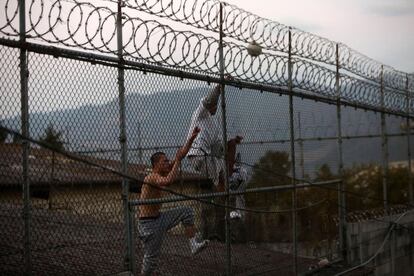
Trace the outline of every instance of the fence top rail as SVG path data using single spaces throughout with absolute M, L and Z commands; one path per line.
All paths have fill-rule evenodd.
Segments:
M 247 43 L 254 41 L 260 45 L 265 49 L 273 51 L 288 52 L 288 36 L 289 30 L 292 34 L 292 54 L 313 60 L 330 64 L 335 65 L 336 61 L 335 46 L 339 45 L 339 65 L 345 69 L 362 76 L 379 82 L 382 63 L 378 62 L 351 48 L 344 44 L 335 42 L 323 37 L 271 20 L 261 17 L 224 1 L 214 0 L 201 1 L 193 0 L 185 0 L 174 3 L 168 0 L 146 1 L 148 0 L 130 0 L 124 2 L 124 6 L 129 9 L 138 10 L 149 14 L 168 19 L 198 28 L 218 33 L 220 30 L 219 19 L 220 7 L 223 11 L 223 32 L 225 36 Z M 406 73 L 395 69 L 390 66 L 385 66 L 384 69 L 388 77 L 394 79 L 404 85 Z M 110 0 L 115 3 L 118 1 Z
M 309 183 L 299 183 L 295 185 L 284 185 L 272 186 L 256 188 L 250 188 L 243 191 L 229 191 L 229 193 L 225 192 L 201 193 L 202 194 L 179 196 L 173 196 L 161 198 L 151 199 L 139 199 L 130 201 L 130 206 L 151 205 L 155 205 L 165 203 L 169 203 L 183 201 L 187 201 L 204 199 L 208 199 L 220 197 L 231 196 L 239 195 L 249 193 L 258 193 L 278 191 L 283 191 L 295 189 L 300 189 L 328 185 L 338 184 L 343 181 L 340 179 L 336 179 L 334 180 L 317 182 Z
M 118 41 L 116 26 L 118 1 L 111 0 L 85 1 L 65 1 L 27 0 L 27 23 L 25 38 L 28 42 L 40 42 L 44 45 L 59 45 L 55 52 L 59 52 L 68 49 L 80 49 L 86 52 L 98 52 L 114 58 L 119 62 L 130 61 L 148 65 L 161 66 L 164 73 L 171 74 L 180 71 L 206 75 L 217 79 L 220 73 L 218 26 L 218 13 L 221 7 L 224 14 L 223 29 L 225 37 L 223 53 L 226 74 L 231 74 L 235 79 L 240 81 L 240 87 L 252 86 L 256 89 L 272 87 L 286 92 L 290 83 L 294 91 L 310 96 L 335 100 L 339 96 L 344 104 L 358 104 L 405 113 L 413 112 L 414 75 L 398 71 L 373 60 L 353 50 L 346 46 L 258 16 L 234 6 L 215 0 L 200 1 L 192 0 L 185 0 L 175 3 L 158 0 L 149 2 L 144 0 L 122 1 L 122 41 Z M 16 1 L 6 1 L 0 13 L 5 13 L 0 25 L 0 35 L 9 40 L 19 38 L 18 6 Z M 257 56 L 248 55 L 246 44 L 254 40 L 264 49 L 263 53 Z M 381 88 L 385 91 L 383 107 L 380 103 Z M 122 48 L 122 61 L 118 57 L 119 44 Z M 335 67 L 341 69 L 339 79 Z M 178 21 L 173 24 L 168 24 L 169 20 Z M 287 55 L 288 49 L 292 49 L 290 53 L 291 59 Z M 178 22 L 186 24 L 184 29 Z M 293 71 L 288 74 L 288 67 Z M 338 79 L 338 86 L 334 85 Z
M 178 41 L 175 37 L 181 37 L 185 42 L 184 51 L 191 54 L 191 44 L 212 49 L 218 44 L 213 41 L 209 41 L 208 36 L 198 36 L 199 31 L 193 32 L 189 31 L 177 32 L 178 28 L 183 29 L 182 24 L 188 29 L 212 32 L 215 38 L 220 30 L 219 14 L 221 8 L 223 15 L 222 28 L 224 36 L 244 45 L 253 41 L 267 51 L 287 54 L 290 48 L 294 56 L 335 66 L 337 61 L 340 68 L 362 77 L 380 83 L 382 72 L 384 85 L 405 91 L 408 77 L 410 90 L 414 91 L 414 76 L 385 65 L 345 45 L 311 33 L 264 18 L 223 1 L 215 0 L 200 1 L 196 0 L 184 0 L 180 1 L 160 0 L 151 1 L 145 0 L 121 0 L 123 21 L 123 46 L 125 54 L 142 54 L 145 43 L 151 40 L 159 46 L 154 48 L 159 52 L 160 40 L 164 44 L 163 51 Z M 51 43 L 56 43 L 91 50 L 96 50 L 116 54 L 116 22 L 118 0 L 77 1 L 67 0 L 48 1 L 44 0 L 27 0 L 28 25 L 26 36 L 30 38 L 39 39 Z M 5 2 L 3 8 L 4 22 L 0 27 L 0 35 L 19 37 L 18 7 L 17 0 Z M 165 60 L 167 55 L 161 53 L 157 57 L 159 62 Z M 247 51 L 243 49 L 241 59 L 246 56 Z M 291 33 L 291 47 L 289 47 L 289 33 Z M 142 41 L 135 37 L 143 37 Z M 189 63 L 186 61 L 178 63 Z
M 336 104 L 399 116 L 406 117 L 413 117 L 414 111 L 414 105 L 410 104 L 409 111 L 404 103 L 409 102 L 414 103 L 410 95 L 390 94 L 385 99 L 385 103 L 390 103 L 383 106 L 378 106 L 379 96 L 379 87 L 347 78 L 342 84 L 342 90 L 347 94 L 338 98 L 333 95 L 333 91 L 314 91 L 326 81 L 332 83 L 334 76 L 331 74 L 328 79 L 324 76 L 315 83 L 310 85 L 309 81 L 297 79 L 297 84 L 290 93 L 286 86 L 279 86 L 269 83 L 261 83 L 237 78 L 232 81 L 225 80 L 225 83 L 240 88 L 251 89 L 261 91 L 265 91 L 282 95 L 289 95 L 292 93 L 296 97 L 318 101 L 324 103 L 336 105 Z M 74 59 L 95 64 L 100 64 L 104 66 L 121 67 L 127 69 L 166 75 L 203 81 L 210 83 L 220 83 L 220 78 L 216 75 L 204 71 L 190 70 L 180 68 L 149 63 L 145 61 L 128 60 L 124 60 L 120 63 L 119 58 L 111 55 L 94 53 L 90 52 L 57 47 L 30 42 L 22 43 L 18 41 L 2 38 L 0 36 L 0 44 L 9 47 L 25 48 L 29 51 L 41 54 L 52 55 L 57 58 L 61 57 L 63 58 Z M 322 76 L 319 74 L 314 74 L 318 69 L 316 67 L 308 72 L 314 76 Z M 362 89 L 366 89 L 365 93 L 359 93 Z

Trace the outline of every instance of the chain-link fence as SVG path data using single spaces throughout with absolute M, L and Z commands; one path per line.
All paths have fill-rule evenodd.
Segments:
M 413 202 L 411 117 L 414 76 L 383 65 L 341 44 L 262 18 L 223 2 L 215 1 L 111 1 L 32 0 L 28 1 L 5 1 L 0 11 L 0 166 L 0 234 L 0 270 L 2 274 L 71 275 L 157 274 L 162 275 L 290 275 L 320 273 L 387 273 L 402 275 L 411 270 L 413 244 L 411 211 Z

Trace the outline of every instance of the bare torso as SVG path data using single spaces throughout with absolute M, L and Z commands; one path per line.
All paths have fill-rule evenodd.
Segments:
M 155 180 L 157 176 L 158 178 L 158 174 L 153 173 L 145 177 L 141 192 L 140 199 L 155 199 L 159 198 L 163 195 L 162 194 L 161 190 L 155 188 L 147 184 L 148 183 L 153 185 L 157 185 L 157 182 Z M 161 204 L 153 204 L 149 205 L 140 205 L 139 210 L 139 217 L 151 217 L 158 216 L 161 206 Z

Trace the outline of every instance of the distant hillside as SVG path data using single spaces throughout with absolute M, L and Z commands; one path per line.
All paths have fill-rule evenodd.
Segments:
M 206 94 L 211 87 L 169 91 L 150 94 L 130 93 L 126 98 L 127 131 L 129 148 L 166 146 L 182 144 L 187 134 L 191 116 L 202 96 Z M 239 134 L 243 135 L 246 143 L 239 148 L 244 162 L 253 164 L 268 150 L 290 151 L 289 143 L 268 143 L 272 141 L 289 139 L 289 108 L 288 98 L 268 93 L 262 93 L 245 89 L 227 88 L 226 95 L 227 126 L 229 137 Z M 101 105 L 89 105 L 76 108 L 45 113 L 30 113 L 30 129 L 32 137 L 38 138 L 50 123 L 63 134 L 67 149 L 74 151 L 88 151 L 102 149 L 119 149 L 119 103 L 116 99 Z M 299 137 L 299 116 L 301 123 L 301 138 L 336 136 L 336 106 L 329 105 L 294 98 L 295 114 L 295 136 Z M 343 135 L 380 134 L 379 114 L 345 108 L 342 113 L 343 125 Z M 369 139 L 344 140 L 344 161 L 348 164 L 374 161 L 379 162 L 381 157 L 381 138 Z M 305 142 L 303 148 L 306 171 L 311 171 L 325 162 L 335 169 L 337 161 L 337 145 L 335 140 L 331 141 Z M 391 138 L 390 143 L 390 160 L 399 160 L 406 159 L 406 138 Z M 390 133 L 400 132 L 399 127 L 400 119 L 387 116 L 387 125 Z M 19 129 L 20 119 L 15 117 L 3 121 L 4 125 Z M 130 161 L 137 161 L 138 151 L 130 151 Z M 154 151 L 143 151 L 144 161 Z M 120 158 L 118 153 L 104 155 L 108 158 Z M 300 145 L 296 143 L 297 159 L 301 150 Z

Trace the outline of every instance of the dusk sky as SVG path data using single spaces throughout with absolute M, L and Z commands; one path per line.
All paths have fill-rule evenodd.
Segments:
M 321 36 L 333 41 L 344 43 L 355 50 L 377 61 L 408 73 L 414 73 L 414 0 L 277 0 L 223 0 L 240 8 L 253 13 L 259 16 Z M 62 98 L 58 95 L 45 106 L 41 100 L 31 104 L 31 111 L 46 111 L 58 109 L 63 105 L 67 108 L 71 108 L 80 104 L 99 104 L 109 100 L 104 98 L 99 98 L 99 93 L 91 93 L 97 97 L 89 96 L 81 101 L 73 101 L 67 96 L 68 103 L 62 104 Z M 35 83 L 41 84 L 43 90 L 38 90 L 41 99 L 43 91 L 55 91 L 62 87 L 59 83 L 49 82 L 46 74 L 57 74 L 54 66 L 43 69 L 36 74 L 31 73 L 31 80 Z M 36 19 L 43 12 L 41 23 L 37 25 L 37 32 L 41 33 L 49 29 L 49 23 L 46 15 L 54 1 L 34 1 L 32 17 Z M 76 8 L 72 15 L 69 11 L 73 8 L 74 2 L 68 1 L 63 1 L 64 11 L 62 17 L 65 21 L 70 14 L 72 21 L 71 25 L 74 30 L 78 24 L 76 17 L 80 18 L 80 10 Z M 89 30 L 93 36 L 95 45 L 102 45 L 101 37 L 93 35 L 99 23 L 99 17 L 93 12 L 91 17 L 83 16 L 80 23 L 85 24 L 86 18 L 90 18 Z M 55 33 L 60 35 L 59 39 L 67 39 L 67 24 L 56 24 L 54 35 L 47 33 L 46 38 L 56 42 Z M 163 18 L 156 17 L 161 22 L 179 30 L 193 30 L 187 25 Z M 19 101 L 20 96 L 4 85 L 0 91 L 1 96 L 7 95 L 9 101 Z M 70 71 L 62 70 L 62 78 L 70 80 L 80 78 L 77 70 Z M 19 105 L 3 110 L 0 116 L 9 117 L 20 112 Z M 148 20 L 154 18 L 153 16 L 128 8 L 128 12 L 140 19 Z M 152 33 L 153 38 L 148 45 L 157 46 L 152 48 L 155 52 L 160 38 L 163 33 L 159 30 Z M 109 31 L 104 32 L 105 38 L 111 38 L 114 31 L 114 23 L 109 19 L 104 27 Z M 19 74 L 3 75 L 1 81 L 14 81 L 18 83 Z M 80 28 L 75 37 L 80 43 L 86 41 L 84 28 Z M 13 17 L 13 29 L 9 27 L 2 31 L 14 33 L 18 29 L 18 17 Z M 115 3 L 104 0 L 92 1 L 96 6 Z M 155 86 L 147 88 L 147 93 L 159 91 L 163 86 Z M 0 26 L 5 23 L 4 6 L 0 14 Z M 116 39 L 110 39 L 109 47 L 116 48 Z M 92 89 L 97 86 L 91 85 L 99 81 L 99 73 L 97 79 L 88 82 Z M 85 14 L 94 10 L 92 6 L 84 7 Z M 143 47 L 140 54 L 148 57 L 147 48 Z M 124 39 L 128 40 L 128 32 L 133 33 L 129 28 L 124 33 Z M 205 32 L 208 36 L 217 38 L 217 34 Z M 0 67 L 9 61 L 3 58 L 0 62 Z M 40 59 L 30 59 L 33 64 L 40 63 Z M 133 34 L 143 38 L 145 33 Z M 164 47 L 164 53 L 168 53 L 169 47 Z M 177 59 L 180 59 L 181 52 L 177 51 Z M 69 88 L 66 93 L 74 93 Z M 57 7 L 53 15 L 57 16 Z M 146 31 L 145 27 L 141 29 L 142 33 Z M 153 29 L 155 24 L 148 24 Z M 61 63 L 67 65 L 69 60 Z M 16 6 L 18 1 L 12 1 Z M 127 49 L 132 52 L 137 49 Z M 203 33 L 203 29 L 196 32 Z M 205 64 L 207 59 L 201 61 Z M 196 1 L 190 0 L 189 4 Z M 27 25 L 32 21 L 27 20 Z M 40 5 L 45 2 L 45 6 Z
M 227 2 L 265 18 L 273 20 L 283 24 L 295 27 L 332 40 L 343 43 L 356 50 L 380 62 L 406 72 L 414 73 L 414 0 L 408 0 L 318 0 L 292 0 L 288 1 L 282 0 L 224 0 Z

